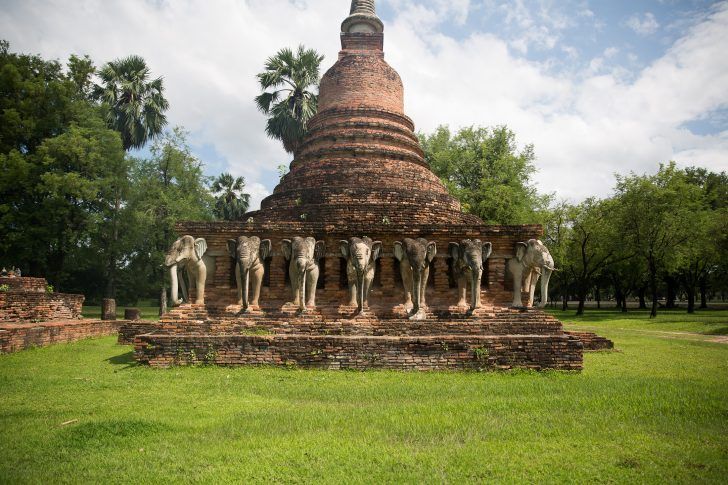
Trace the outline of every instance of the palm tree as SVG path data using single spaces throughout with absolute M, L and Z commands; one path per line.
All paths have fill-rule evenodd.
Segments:
M 309 89 L 318 86 L 320 74 L 320 65 L 324 57 L 312 49 L 306 50 L 301 44 L 295 54 L 290 48 L 281 49 L 277 54 L 266 61 L 265 71 L 257 75 L 263 93 L 255 98 L 258 108 L 269 117 L 266 128 L 266 133 L 271 138 L 281 140 L 286 151 L 294 154 L 302 142 L 308 121 L 316 114 L 318 95 Z
M 124 150 L 142 148 L 149 139 L 153 139 L 160 134 L 167 122 L 164 112 L 170 107 L 163 95 L 163 82 L 162 77 L 150 80 L 150 70 L 142 57 L 134 55 L 112 61 L 104 65 L 98 74 L 102 83 L 94 87 L 94 96 L 109 108 L 106 116 L 108 125 L 121 134 Z
M 219 219 L 226 220 L 240 220 L 244 214 L 248 211 L 250 200 L 250 194 L 244 193 L 245 185 L 245 179 L 241 177 L 234 178 L 230 173 L 222 173 L 212 183 L 212 191 L 216 197 L 214 213 Z

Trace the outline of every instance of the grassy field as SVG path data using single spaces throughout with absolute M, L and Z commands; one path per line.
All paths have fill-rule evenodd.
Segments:
M 122 319 L 124 316 L 124 308 L 138 308 L 141 312 L 143 320 L 159 320 L 159 306 L 117 306 L 116 314 L 118 319 Z M 101 315 L 101 306 L 90 306 L 84 305 L 82 309 L 82 316 L 85 318 L 91 318 L 98 319 Z
M 650 322 L 642 313 L 592 312 L 579 319 L 556 312 L 573 328 L 590 328 L 614 340 L 619 351 L 587 354 L 583 373 L 528 372 L 474 373 L 332 372 L 268 368 L 182 368 L 155 370 L 134 365 L 130 347 L 117 346 L 111 337 L 0 356 L 0 482 L 96 482 L 100 483 L 225 482 L 294 482 L 361 483 L 384 482 L 571 482 L 724 483 L 728 473 L 728 345 L 708 341 L 728 325 L 728 312 L 704 312 L 692 317 L 672 312 Z

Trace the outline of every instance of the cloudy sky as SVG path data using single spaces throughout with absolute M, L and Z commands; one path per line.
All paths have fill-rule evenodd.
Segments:
M 610 193 L 616 173 L 654 171 L 658 163 L 673 160 L 685 165 L 702 165 L 714 170 L 728 170 L 728 0 L 378 0 L 377 9 L 385 24 L 385 58 L 402 76 L 406 94 L 406 112 L 425 133 L 444 123 L 452 127 L 506 124 L 517 133 L 519 143 L 536 145 L 539 189 L 573 200 Z M 143 56 L 156 74 L 165 77 L 170 123 L 188 128 L 194 152 L 204 161 L 210 176 L 226 171 L 246 177 L 255 208 L 277 183 L 277 165 L 290 162 L 278 143 L 264 137 L 265 120 L 251 101 L 258 92 L 255 78 L 266 58 L 282 47 L 303 44 L 324 53 L 326 69 L 337 59 L 340 22 L 348 15 L 349 0 L 0 0 L 0 36 L 10 41 L 12 50 L 65 60 L 71 54 L 89 54 L 97 64 L 134 53 Z

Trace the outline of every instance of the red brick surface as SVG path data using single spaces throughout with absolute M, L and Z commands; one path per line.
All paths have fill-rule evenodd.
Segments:
M 121 321 L 81 320 L 63 321 L 36 323 L 12 324 L 0 324 L 0 353 L 10 353 L 34 347 L 41 347 L 57 343 L 65 343 L 88 338 L 112 335 L 118 332 L 119 326 L 126 322 Z

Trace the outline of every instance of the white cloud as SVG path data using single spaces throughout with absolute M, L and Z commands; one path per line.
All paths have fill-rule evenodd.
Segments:
M 605 67 L 605 61 L 617 53 L 607 49 L 594 61 L 594 70 L 556 72 L 548 62 L 533 62 L 518 56 L 512 40 L 477 32 L 459 41 L 441 32 L 442 23 L 464 23 L 473 12 L 475 2 L 436 0 L 386 0 L 397 14 L 385 27 L 386 60 L 401 73 L 405 86 L 406 110 L 422 130 L 431 131 L 440 123 L 453 126 L 507 124 L 517 133 L 519 141 L 536 145 L 539 188 L 573 199 L 610 193 L 614 172 L 653 170 L 658 162 L 674 159 L 682 163 L 701 164 L 715 170 L 728 170 L 728 134 L 698 136 L 687 131 L 684 124 L 728 105 L 728 1 L 716 6 L 712 15 L 692 27 L 659 59 L 627 78 L 615 67 Z M 99 63 L 132 53 L 143 55 L 155 73 L 164 75 L 171 106 L 170 120 L 192 131 L 192 145 L 209 146 L 227 161 L 230 173 L 246 176 L 254 206 L 271 191 L 277 180 L 276 166 L 290 160 L 277 143 L 264 137 L 264 117 L 256 111 L 252 100 L 258 91 L 254 75 L 278 48 L 302 43 L 326 54 L 326 69 L 337 59 L 339 26 L 349 9 L 342 0 L 216 0 L 135 1 L 119 0 L 68 2 L 61 0 L 5 0 L 0 15 L 0 30 L 14 49 L 64 59 L 71 53 L 88 53 Z M 539 0 L 543 8 L 517 9 L 511 22 L 533 28 L 523 39 L 522 51 L 550 42 L 568 57 L 577 53 L 558 40 L 569 20 L 549 9 L 553 1 Z
M 636 33 L 644 36 L 654 34 L 659 29 L 660 25 L 654 15 L 654 14 L 648 12 L 641 16 L 638 14 L 634 14 L 626 21 L 626 25 Z

